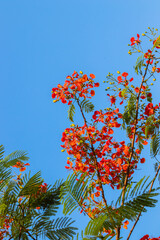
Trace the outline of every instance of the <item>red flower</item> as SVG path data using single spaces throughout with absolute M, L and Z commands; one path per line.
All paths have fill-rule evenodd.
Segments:
M 145 158 L 141 158 L 140 161 L 142 163 L 146 162 L 145 161 Z
M 124 72 L 123 71 L 122 76 L 126 78 L 128 75 L 128 73 Z
M 151 98 L 153 96 L 151 95 L 153 94 L 149 93 L 148 92 L 147 97 Z
M 147 145 L 149 143 L 147 141 L 143 141 L 142 143 L 143 145 Z
M 121 83 L 122 81 L 122 77 L 120 76 L 117 77 L 118 83 Z
M 149 239 L 149 235 L 148 234 L 144 236 L 139 240 L 148 240 Z
M 21 172 L 26 170 L 26 167 L 21 167 L 20 170 Z
M 153 63 L 153 59 L 154 55 L 153 55 L 151 50 L 148 50 L 148 52 L 144 54 L 144 57 L 149 60 L 146 61 L 147 64 L 152 64 Z
M 154 110 L 153 103 L 150 103 L 146 106 L 144 114 L 148 116 L 153 115 L 154 114 Z
M 95 83 L 94 86 L 95 87 L 99 87 L 99 83 Z
M 110 96 L 111 105 L 115 103 L 116 102 L 116 98 L 114 96 Z
M 136 94 L 137 93 L 139 93 L 139 88 L 137 86 L 135 89 Z
M 95 75 L 94 74 L 90 74 L 90 76 L 93 80 L 95 77 Z
M 135 45 L 136 43 L 138 45 L 140 42 L 139 37 L 140 39 L 140 35 L 138 34 L 137 33 L 137 38 L 136 40 L 133 36 L 130 40 L 131 42 L 131 46 Z
M 93 96 L 95 95 L 95 91 L 93 90 L 92 89 L 90 93 L 92 97 Z

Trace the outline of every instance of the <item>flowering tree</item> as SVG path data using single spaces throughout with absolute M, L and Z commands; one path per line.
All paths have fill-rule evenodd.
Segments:
M 67 179 L 62 191 L 62 201 L 64 205 L 64 214 L 70 213 L 78 207 L 81 213 L 87 214 L 91 219 L 86 227 L 84 239 L 121 239 L 120 233 L 123 226 L 126 230 L 129 223 L 133 225 L 128 235 L 127 240 L 129 240 L 132 233 L 142 213 L 146 211 L 148 207 L 154 207 L 157 201 L 158 189 L 154 188 L 154 183 L 159 172 L 160 166 L 156 156 L 159 152 L 160 142 L 159 128 L 160 122 L 160 103 L 153 104 L 151 89 L 152 85 L 151 80 L 155 81 L 157 75 L 160 71 L 159 61 L 160 59 L 160 40 L 157 29 L 150 29 L 141 36 L 147 37 L 151 46 L 149 50 L 144 48 L 139 34 L 137 34 L 137 38 L 131 37 L 129 46 L 130 46 L 129 54 L 137 53 L 141 55 L 137 59 L 135 66 L 135 70 L 136 78 L 131 77 L 127 72 L 120 73 L 118 70 L 117 77 L 110 73 L 107 76 L 105 83 L 109 84 L 106 89 L 109 102 L 104 110 L 94 110 L 94 105 L 90 100 L 95 94 L 95 89 L 99 87 L 99 83 L 95 81 L 95 75 L 91 74 L 88 76 L 82 72 L 78 73 L 75 71 L 71 76 L 67 76 L 64 85 L 59 85 L 52 89 L 52 94 L 53 102 L 61 101 L 64 104 L 69 104 L 68 116 L 71 121 L 74 122 L 74 114 L 77 106 L 79 108 L 83 121 L 82 127 L 74 123 L 69 127 L 62 134 L 62 151 L 66 151 L 68 155 L 66 168 L 74 172 Z M 134 174 L 139 164 L 143 164 L 145 160 L 144 154 L 146 146 L 150 141 L 151 147 L 151 155 L 157 163 L 156 168 L 156 174 L 149 183 L 148 177 L 143 177 L 136 183 L 134 179 Z M 116 201 L 111 204 L 107 201 L 107 188 L 112 188 L 119 196 Z M 150 238 L 149 235 L 145 235 L 140 240 L 160 239 L 160 237 L 156 238 Z M 90 120 L 91 112 L 94 112 Z
M 32 176 L 28 173 L 22 174 L 26 171 L 26 166 L 29 166 L 29 163 L 23 163 L 29 159 L 24 151 L 17 151 L 12 153 L 4 158 L 3 156 L 4 150 L 3 146 L 0 146 L 0 183 L 1 181 L 0 190 L 0 240 L 5 239 L 15 239 L 19 240 L 21 239 L 25 240 L 32 239 L 37 240 L 41 238 L 46 239 L 52 239 L 56 240 L 65 239 L 70 240 L 75 233 L 76 228 L 72 226 L 73 221 L 70 218 L 64 217 L 53 219 L 52 217 L 56 215 L 58 208 L 60 204 L 60 187 L 62 186 L 62 182 L 58 182 L 51 186 L 47 185 L 43 180 L 39 172 Z M 14 174 L 12 166 L 15 170 Z

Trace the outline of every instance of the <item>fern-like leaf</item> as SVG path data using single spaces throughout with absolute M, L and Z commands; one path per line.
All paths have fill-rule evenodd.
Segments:
M 138 75 L 140 71 L 140 74 L 142 74 L 141 68 L 142 68 L 144 60 L 143 55 L 142 55 L 138 57 L 136 63 L 135 67 L 135 71 L 137 74 Z
M 0 161 L 3 159 L 4 149 L 3 145 L 0 145 Z
M 76 208 L 81 207 L 84 200 L 87 196 L 88 192 L 88 180 L 85 174 L 83 174 L 80 178 L 80 174 L 76 176 L 74 173 L 71 175 L 69 175 L 67 179 L 62 188 L 61 196 L 61 200 L 64 207 L 63 209 L 63 213 L 66 214 L 71 214 Z M 77 178 L 79 178 L 78 182 L 77 179 Z M 84 178 L 85 176 L 85 180 Z
M 4 162 L 5 167 L 10 167 L 14 165 L 18 162 L 21 162 L 26 161 L 30 158 L 28 156 L 27 158 L 27 153 L 24 151 L 16 151 L 10 154 L 6 157 L 3 159 L 3 164 Z
M 156 157 L 156 156 L 160 151 L 160 134 L 159 133 L 155 135 L 154 135 L 151 141 L 150 146 L 150 153 L 152 157 Z
M 72 103 L 69 107 L 68 113 L 68 117 L 71 122 L 73 122 L 73 117 L 75 113 L 75 107 Z
M 94 105 L 88 100 L 84 99 L 81 103 L 81 106 L 84 111 L 88 113 L 93 111 L 94 109 Z

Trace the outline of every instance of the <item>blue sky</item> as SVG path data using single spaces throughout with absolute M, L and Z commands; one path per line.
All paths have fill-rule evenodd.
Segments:
M 68 173 L 64 167 L 66 162 L 66 157 L 65 153 L 61 153 L 60 141 L 62 131 L 70 124 L 67 118 L 67 107 L 60 104 L 53 104 L 51 97 L 51 89 L 59 83 L 63 83 L 67 75 L 71 74 L 74 70 L 78 71 L 82 70 L 85 73 L 94 73 L 98 82 L 103 83 L 108 72 L 114 73 L 118 70 L 133 73 L 133 65 L 135 58 L 128 55 L 128 44 L 131 37 L 144 32 L 148 26 L 158 28 L 160 24 L 160 13 L 159 15 L 160 4 L 160 0 L 137 0 L 133 1 L 123 0 L 115 0 L 111 1 L 107 0 L 56 0 L 0 0 L 0 79 L 1 83 L 0 94 L 0 107 L 1 115 L 0 122 L 1 142 L 5 147 L 7 154 L 15 150 L 25 150 L 29 153 L 31 168 L 34 173 L 41 169 L 43 177 L 47 183 L 52 183 L 57 179 L 66 177 Z M 160 208 L 148 212 L 139 222 L 137 228 L 131 239 L 138 239 L 147 233 L 157 236 L 160 235 L 160 225 L 157 212 Z M 95 101 L 98 109 L 106 102 L 105 93 L 102 86 L 96 93 Z M 77 220 L 77 225 L 83 227 L 87 223 L 87 219 L 77 213 L 72 216 Z M 146 174 L 153 174 L 153 162 L 148 162 L 145 167 Z M 152 169 L 148 173 L 148 166 Z M 160 90 L 154 90 L 156 94 Z

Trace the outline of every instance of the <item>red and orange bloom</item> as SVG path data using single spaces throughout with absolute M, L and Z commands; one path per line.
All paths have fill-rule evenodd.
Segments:
M 149 60 L 146 61 L 147 64 L 153 64 L 154 55 L 153 55 L 151 50 L 149 48 L 148 53 L 147 51 L 144 55 L 144 57 Z
M 14 167 L 19 168 L 19 169 L 21 172 L 26 170 L 26 167 L 24 166 L 28 166 L 31 164 L 27 163 L 25 164 L 21 162 L 17 162 L 16 164 L 11 167 Z
M 55 98 L 54 102 L 61 100 L 62 103 L 68 103 L 69 106 L 71 104 L 73 99 L 78 98 L 90 98 L 95 95 L 95 91 L 93 89 L 95 87 L 99 87 L 99 83 L 95 83 L 93 79 L 95 78 L 95 76 L 94 74 L 90 74 L 90 77 L 89 77 L 85 74 L 81 76 L 75 71 L 74 72 L 72 75 L 73 76 L 67 76 L 67 77 L 63 86 L 59 84 L 58 83 L 57 87 L 52 89 L 52 96 L 53 100 Z M 91 88 L 91 91 L 88 90 L 90 90 Z
M 69 156 L 67 162 L 66 168 L 72 171 L 76 174 L 80 173 L 82 177 L 84 173 L 92 180 L 91 185 L 93 188 L 86 198 L 81 201 L 82 210 L 80 211 L 86 213 L 93 218 L 97 216 L 97 215 L 105 204 L 103 197 L 103 185 L 108 185 L 112 188 L 120 189 L 122 187 L 121 182 L 122 176 L 127 174 L 129 179 L 137 168 L 138 163 L 145 163 L 145 158 L 140 156 L 142 150 L 132 147 L 134 141 L 135 145 L 140 142 L 144 146 L 148 144 L 148 139 L 153 136 L 153 132 L 148 130 L 148 137 L 145 136 L 145 130 L 147 126 L 148 115 L 153 117 L 153 125 L 157 127 L 157 118 L 156 114 L 160 108 L 160 104 L 153 107 L 152 99 L 152 95 L 149 90 L 145 81 L 138 86 L 131 85 L 129 89 L 129 85 L 133 80 L 133 78 L 128 78 L 128 73 L 124 71 L 121 75 L 118 70 L 119 75 L 116 80 L 112 75 L 108 75 L 111 80 L 110 85 L 112 86 L 107 88 L 115 91 L 108 95 L 111 106 L 103 110 L 95 111 L 92 117 L 92 121 L 88 122 L 85 118 L 82 107 L 80 106 L 81 113 L 84 119 L 84 125 L 80 126 L 72 124 L 70 128 L 66 128 L 62 135 L 62 151 L 66 151 Z M 80 77 L 76 71 L 72 76 L 68 76 L 63 86 L 58 85 L 56 89 L 53 89 L 53 97 L 56 101 L 60 100 L 64 103 L 68 103 L 70 105 L 74 99 L 86 98 L 90 98 L 95 95 L 94 87 L 99 87 L 99 83 L 94 83 L 95 75 L 91 74 L 89 76 L 81 74 Z M 127 103 L 131 96 L 138 100 L 138 117 L 136 117 L 128 112 L 129 116 L 126 122 L 128 142 L 124 141 L 117 141 L 114 135 L 118 128 L 120 128 L 125 120 L 125 116 L 121 114 L 115 103 L 119 104 L 118 98 L 121 99 L 120 104 Z M 144 55 L 148 64 L 153 64 L 154 56 L 150 49 Z M 131 46 L 140 44 L 140 37 L 137 33 L 137 39 L 131 37 Z M 160 72 L 160 68 L 155 67 L 153 72 Z M 124 221 L 124 228 L 127 229 L 128 221 Z M 113 85 L 116 81 L 121 87 Z M 88 201 L 92 202 L 92 204 L 88 205 Z M 146 239 L 148 240 L 149 236 L 145 235 Z M 126 110 L 127 105 L 123 106 Z M 134 107 L 133 112 L 137 111 Z M 142 101 L 144 105 L 140 105 Z
M 140 44 L 140 39 L 139 41 L 140 36 L 141 35 L 137 34 L 137 38 L 136 40 L 133 36 L 130 40 L 131 42 L 131 46 L 135 45 L 136 43 L 137 45 Z

